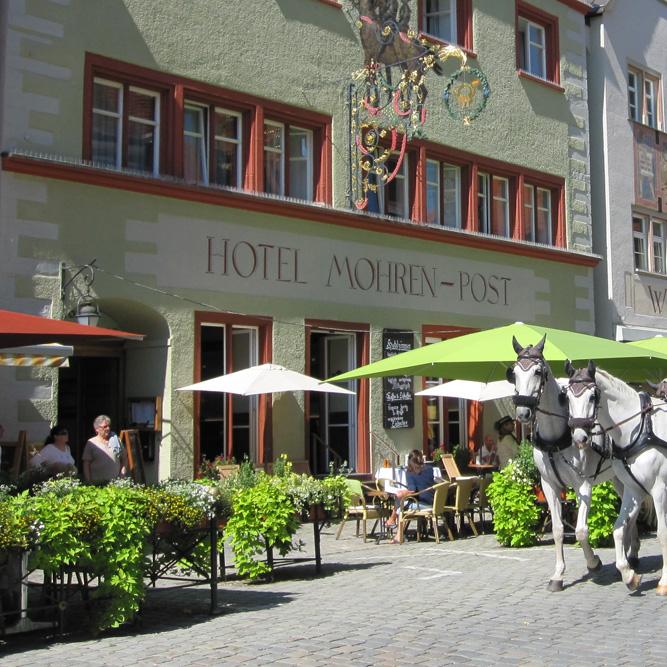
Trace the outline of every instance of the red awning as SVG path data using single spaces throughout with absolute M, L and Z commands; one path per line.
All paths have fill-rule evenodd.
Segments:
M 51 343 L 57 343 L 71 345 L 104 340 L 122 339 L 139 341 L 143 340 L 143 335 L 123 331 L 85 325 L 72 322 L 47 318 L 0 309 L 0 348 Z

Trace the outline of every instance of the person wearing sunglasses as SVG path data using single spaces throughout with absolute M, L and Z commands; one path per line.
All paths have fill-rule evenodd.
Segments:
M 45 441 L 44 445 L 38 453 L 29 460 L 29 468 L 43 467 L 51 477 L 52 476 L 60 473 L 71 472 L 76 472 L 76 466 L 68 444 L 68 430 L 60 425 L 55 425 L 51 430 Z

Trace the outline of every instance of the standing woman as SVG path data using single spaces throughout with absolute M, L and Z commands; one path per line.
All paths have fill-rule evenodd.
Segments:
M 37 454 L 30 459 L 28 464 L 30 468 L 35 468 L 42 465 L 47 471 L 49 475 L 55 475 L 59 473 L 70 472 L 76 473 L 76 469 L 75 462 L 71 454 L 68 442 L 68 433 L 67 429 L 60 425 L 54 425 L 51 430 L 45 441 L 44 446 Z
M 120 476 L 124 476 L 126 471 L 126 458 L 124 449 L 117 435 L 110 430 L 111 419 L 106 415 L 100 415 L 94 420 L 93 425 L 96 435 L 86 442 L 82 458 L 84 480 L 90 482 L 109 481 Z

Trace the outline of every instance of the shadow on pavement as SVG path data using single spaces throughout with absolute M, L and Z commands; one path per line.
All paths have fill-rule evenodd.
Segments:
M 136 620 L 121 627 L 101 633 L 96 637 L 132 637 L 147 634 L 156 634 L 189 627 L 210 621 L 214 616 L 209 614 L 210 594 L 208 589 L 192 589 L 158 588 L 148 590 L 141 613 Z M 46 630 L 0 637 L 0 659 L 38 649 L 44 649 L 54 644 L 89 642 L 95 635 L 87 629 L 89 616 L 82 612 L 67 618 L 65 632 L 61 637 L 51 630 Z M 218 590 L 219 611 L 217 615 L 226 615 L 287 604 L 295 597 L 287 592 L 260 590 L 252 587 L 236 588 L 227 588 L 222 585 Z

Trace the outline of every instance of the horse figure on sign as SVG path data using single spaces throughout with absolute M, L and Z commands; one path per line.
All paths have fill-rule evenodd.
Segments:
M 568 409 L 560 386 L 543 354 L 546 334 L 537 345 L 524 347 L 513 337 L 513 345 L 518 360 L 507 371 L 507 379 L 515 385 L 514 401 L 517 419 L 526 424 L 533 424 L 533 457 L 541 477 L 541 482 L 551 516 L 553 536 L 556 553 L 556 564 L 554 573 L 548 585 L 548 591 L 555 592 L 563 590 L 563 578 L 565 571 L 563 540 L 564 535 L 560 495 L 569 485 L 574 489 L 578 500 L 578 512 L 575 536 L 582 546 L 589 572 L 597 572 L 601 567 L 601 560 L 594 553 L 588 541 L 588 516 L 590 509 L 592 486 L 612 478 L 613 474 L 610 464 L 604 462 L 600 454 L 590 448 L 583 449 L 574 446 L 568 424 Z
M 642 578 L 635 570 L 636 566 L 626 555 L 630 529 L 636 528 L 636 522 L 643 498 L 650 494 L 654 502 L 657 520 L 657 534 L 663 558 L 663 567 L 656 593 L 667 596 L 667 441 L 667 404 L 663 401 L 651 398 L 643 392 L 638 392 L 621 380 L 596 367 L 592 360 L 586 369 L 575 370 L 568 361 L 566 369 L 570 379 L 567 389 L 572 435 L 575 442 L 583 447 L 590 442 L 596 423 L 611 436 L 612 443 L 611 454 L 614 471 L 624 486 L 621 509 L 614 530 L 616 565 L 626 586 L 632 591 L 637 590 Z

